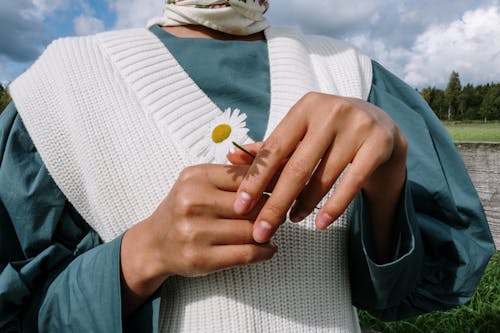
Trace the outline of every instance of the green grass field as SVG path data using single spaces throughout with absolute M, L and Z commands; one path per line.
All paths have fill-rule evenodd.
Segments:
M 479 141 L 500 142 L 500 122 L 481 123 L 477 122 L 471 122 L 473 123 L 465 122 L 445 122 L 444 124 L 450 133 L 454 141 Z
M 363 311 L 359 311 L 361 325 L 363 329 L 387 333 L 443 333 L 460 332 L 495 333 L 500 332 L 500 251 L 496 251 L 489 264 L 476 292 L 471 301 L 467 304 L 445 312 L 439 311 L 431 313 L 407 320 L 395 322 L 387 323 L 378 320 Z

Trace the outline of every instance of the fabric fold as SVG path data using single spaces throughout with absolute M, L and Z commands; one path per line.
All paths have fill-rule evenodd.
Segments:
M 151 19 L 148 23 L 148 27 L 157 24 L 163 26 L 196 25 L 201 25 L 212 29 L 230 34 L 244 36 L 254 34 L 262 31 L 270 26 L 269 21 L 263 17 L 263 13 L 268 9 L 268 2 L 263 0 L 255 1 L 222 0 L 187 0 L 181 1 L 167 0 L 164 9 L 164 13 L 162 17 Z

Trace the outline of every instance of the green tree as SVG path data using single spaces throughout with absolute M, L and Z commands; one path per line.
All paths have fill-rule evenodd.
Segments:
M 433 98 L 433 89 L 435 89 L 430 87 L 426 87 L 421 90 L 423 91 L 420 91 L 421 96 L 425 99 L 428 104 L 431 105 Z
M 421 94 L 431 108 L 440 119 L 445 119 L 447 116 L 447 106 L 445 101 L 444 92 L 443 90 L 433 87 L 427 87 L 421 90 Z
M 440 89 L 435 89 L 435 94 L 434 101 L 432 106 L 435 111 L 440 119 L 446 119 L 447 117 L 447 106 L 445 97 L 445 93 L 444 91 Z
M 480 108 L 483 98 L 474 87 L 471 83 L 464 86 L 459 96 L 458 113 L 460 115 L 460 119 L 465 120 L 473 120 L 481 118 L 480 113 Z
M 4 88 L 2 84 L 0 84 L 0 113 L 1 113 L 11 100 L 9 95 L 7 89 Z
M 500 119 L 500 84 L 491 85 L 483 99 L 481 104 L 480 111 L 481 116 L 483 117 L 485 121 L 490 120 L 496 120 Z
M 455 71 L 453 71 L 450 76 L 448 84 L 445 91 L 445 98 L 448 109 L 447 118 L 448 120 L 455 119 L 460 115 L 458 113 L 459 109 L 459 100 L 460 94 L 462 89 L 460 80 L 459 73 Z

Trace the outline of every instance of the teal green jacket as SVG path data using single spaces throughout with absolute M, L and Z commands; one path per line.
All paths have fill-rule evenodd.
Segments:
M 480 202 L 459 155 L 443 126 L 416 91 L 405 84 L 377 63 L 373 61 L 373 79 L 369 101 L 386 111 L 398 125 L 408 140 L 407 178 L 397 218 L 399 227 L 393 247 L 393 261 L 380 266 L 374 259 L 372 234 L 361 196 L 357 197 L 351 223 L 349 260 L 353 304 L 385 320 L 395 320 L 435 310 L 447 309 L 467 302 L 472 295 L 487 263 L 495 248 Z M 115 332 L 126 331 L 157 332 L 159 296 L 154 294 L 132 317 L 122 321 L 120 287 L 120 237 L 109 243 L 103 243 L 96 232 L 89 227 L 53 181 L 30 138 L 14 105 L 10 104 L 0 117 L 0 331 L 53 332 Z M 157 28 L 152 28 L 198 85 L 223 110 L 229 105 L 239 105 L 248 116 L 247 124 L 252 138 L 257 141 L 262 140 L 269 110 L 269 66 L 265 41 L 255 43 L 178 39 Z

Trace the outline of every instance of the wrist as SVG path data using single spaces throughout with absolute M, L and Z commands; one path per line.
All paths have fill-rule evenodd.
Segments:
M 377 262 L 382 264 L 390 261 L 393 252 L 395 231 L 397 228 L 396 213 L 400 202 L 406 179 L 406 158 L 407 150 L 406 141 L 403 140 L 402 146 L 395 150 L 391 159 L 382 166 L 372 175 L 371 179 L 363 189 L 363 196 L 365 199 L 369 220 L 372 226 L 377 258 Z
M 127 315 L 131 313 L 141 305 L 160 288 L 163 282 L 168 278 L 168 274 L 163 273 L 161 267 L 160 254 L 157 246 L 156 233 L 154 232 L 152 223 L 147 219 L 131 227 L 123 236 L 120 255 L 121 267 L 122 301 L 124 314 Z

